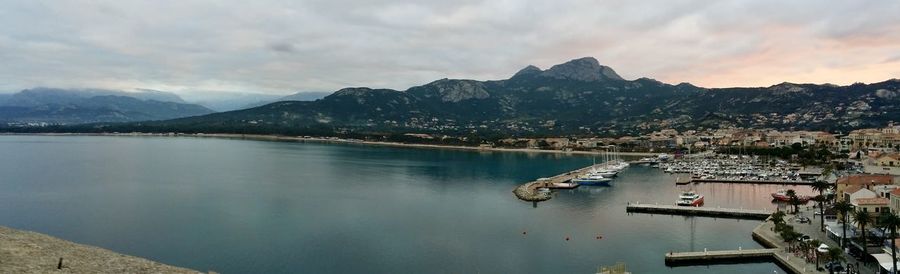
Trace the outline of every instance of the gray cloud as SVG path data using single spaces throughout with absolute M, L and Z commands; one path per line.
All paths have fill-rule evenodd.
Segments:
M 627 78 L 650 77 L 669 82 L 687 81 L 704 86 L 764 86 L 784 81 L 845 83 L 878 81 L 900 76 L 900 62 L 884 62 L 900 50 L 900 1 L 748 1 L 600 1 L 574 0 L 548 1 L 393 1 L 387 0 L 359 1 L 190 1 L 162 0 L 158 1 L 3 1 L 0 9 L 0 91 L 39 86 L 170 90 L 185 93 L 212 91 L 246 91 L 285 94 L 301 90 L 333 90 L 347 86 L 366 86 L 402 89 L 440 78 L 504 79 L 529 63 L 544 68 L 574 58 L 592 55 Z

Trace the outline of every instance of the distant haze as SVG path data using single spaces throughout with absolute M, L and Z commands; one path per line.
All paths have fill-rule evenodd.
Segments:
M 530 63 L 542 68 L 581 56 L 593 56 L 628 80 L 646 76 L 670 83 L 689 82 L 704 87 L 767 86 L 785 81 L 842 84 L 884 81 L 900 74 L 900 1 L 572 1 L 392 1 L 388 0 L 270 1 L 3 1 L 0 10 L 0 91 L 16 91 L 37 86 L 126 90 L 145 89 L 172 91 L 186 98 L 223 91 L 260 94 L 267 98 L 285 96 L 300 91 L 332 91 L 351 86 L 403 89 L 440 78 L 505 79 Z

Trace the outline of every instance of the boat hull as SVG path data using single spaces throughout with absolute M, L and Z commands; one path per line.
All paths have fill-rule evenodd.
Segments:
M 578 185 L 597 186 L 610 186 L 610 181 L 612 180 L 595 180 L 587 179 L 589 180 L 581 179 L 573 179 L 572 182 L 578 184 Z
M 790 202 L 790 197 L 785 195 L 781 195 L 776 193 L 772 193 L 771 196 L 772 196 L 774 200 L 784 202 Z M 812 198 L 808 196 L 798 196 L 798 198 L 799 202 L 804 203 L 808 202 Z
M 677 204 L 679 206 L 701 207 L 704 203 L 704 198 L 705 197 L 701 196 L 700 197 L 691 201 L 678 201 Z

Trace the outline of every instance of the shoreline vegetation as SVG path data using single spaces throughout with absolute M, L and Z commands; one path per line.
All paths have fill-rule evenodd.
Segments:
M 204 273 L 193 270 L 164 264 L 139 257 L 123 254 L 102 248 L 73 242 L 40 233 L 16 229 L 0 226 L 0 273 L 48 273 L 52 272 L 71 273 Z M 211 271 L 207 273 L 216 273 Z
M 338 144 L 358 144 L 376 146 L 401 147 L 413 148 L 457 150 L 503 152 L 536 153 L 547 153 L 581 155 L 607 155 L 606 151 L 571 151 L 548 149 L 486 147 L 453 145 L 424 144 L 378 141 L 371 141 L 333 137 L 312 137 L 254 134 L 197 133 L 193 134 L 178 133 L 174 134 L 152 133 L 0 133 L 0 136 L 106 136 L 129 137 L 186 137 L 209 138 L 253 140 L 264 141 L 297 142 L 331 143 Z M 655 152 L 608 152 L 612 155 L 631 156 L 656 156 L 660 154 Z

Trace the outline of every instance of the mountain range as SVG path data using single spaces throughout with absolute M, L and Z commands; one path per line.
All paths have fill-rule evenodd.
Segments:
M 462 134 L 545 135 L 574 134 L 607 135 L 633 135 L 666 128 L 685 129 L 709 129 L 731 127 L 828 130 L 834 131 L 881 126 L 900 117 L 900 80 L 893 79 L 878 83 L 845 85 L 784 83 L 767 87 L 733 88 L 703 88 L 686 83 L 670 84 L 647 78 L 625 80 L 611 68 L 601 65 L 595 58 L 585 57 L 556 65 L 544 70 L 534 66 L 525 67 L 507 79 L 486 81 L 459 79 L 443 79 L 405 90 L 377 89 L 362 87 L 344 88 L 316 101 L 282 101 L 252 108 L 163 121 L 92 125 L 90 130 L 209 132 L 299 134 L 316 133 L 348 133 L 372 134 L 406 132 Z
M 35 88 L 0 96 L 0 124 L 75 124 L 105 122 L 124 122 L 154 120 L 162 120 L 208 114 L 214 111 L 198 105 L 187 103 L 175 94 L 152 90 L 139 90 L 135 92 L 129 92 L 95 89 L 69 89 Z

